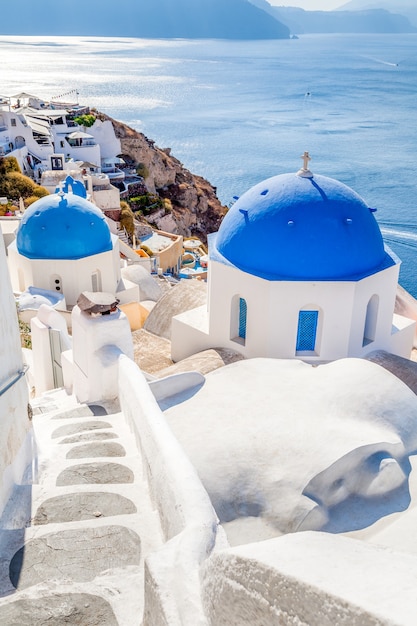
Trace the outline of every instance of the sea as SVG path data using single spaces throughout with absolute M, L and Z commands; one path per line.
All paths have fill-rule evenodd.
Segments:
M 372 207 L 386 243 L 401 258 L 400 284 L 417 299 L 417 34 L 367 35 L 333 35 L 306 35 L 289 40 L 243 41 L 215 40 L 156 40 L 113 38 L 42 37 L 0 36 L 0 96 L 10 96 L 23 91 L 48 99 L 79 102 L 96 108 L 140 131 L 162 148 L 169 147 L 188 170 L 206 178 L 216 189 L 221 203 L 229 205 L 254 184 L 276 174 L 297 171 L 302 164 L 301 156 L 305 150 L 311 154 L 310 169 L 315 173 L 333 177 L 353 188 Z M 262 255 L 262 242 L 254 242 L 258 252 Z

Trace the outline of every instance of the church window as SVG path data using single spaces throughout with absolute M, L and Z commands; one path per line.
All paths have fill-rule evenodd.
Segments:
M 239 332 L 238 334 L 241 339 L 245 339 L 246 337 L 246 327 L 247 311 L 247 307 L 246 300 L 242 298 L 239 298 Z
M 296 351 L 299 352 L 311 352 L 315 350 L 316 345 L 316 341 L 318 321 L 318 310 L 300 310 L 299 312 Z
M 91 277 L 92 283 L 92 291 L 94 292 L 98 292 L 102 291 L 102 285 L 101 274 L 100 270 L 96 270 L 92 273 Z
M 247 304 L 246 300 L 238 295 L 236 295 L 232 298 L 231 307 L 231 318 L 230 339 L 242 345 L 245 345 L 247 328 Z
M 377 325 L 377 321 L 379 305 L 379 298 L 375 293 L 370 299 L 367 306 L 364 329 L 364 332 L 362 345 L 365 346 L 375 341 Z

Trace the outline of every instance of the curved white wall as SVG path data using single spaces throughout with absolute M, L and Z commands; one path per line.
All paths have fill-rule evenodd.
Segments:
M 130 425 L 142 452 L 153 500 L 158 511 L 167 541 L 162 550 L 150 556 L 145 565 L 145 614 L 144 625 L 149 626 L 181 626 L 186 625 L 205 626 L 207 621 L 201 605 L 199 571 L 200 565 L 215 548 L 228 546 L 223 533 L 219 531 L 218 520 L 207 493 L 201 483 L 195 470 L 168 425 L 144 376 L 135 363 L 123 355 L 119 364 L 119 394 L 122 410 Z

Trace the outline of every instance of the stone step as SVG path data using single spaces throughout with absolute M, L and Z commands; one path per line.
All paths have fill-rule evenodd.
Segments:
M 41 537 L 30 540 L 13 555 L 9 569 L 11 582 L 14 587 L 22 590 L 40 583 L 44 583 L 51 579 L 66 582 L 89 582 L 107 570 L 122 568 L 128 566 L 140 566 L 140 538 L 135 532 L 122 526 L 111 525 L 107 526 L 58 531 L 49 533 Z
M 57 626 L 63 624 L 122 626 L 141 623 L 143 611 L 143 576 L 144 556 L 162 545 L 162 532 L 158 538 L 159 517 L 152 507 L 147 485 L 143 478 L 142 460 L 134 438 L 116 402 L 92 405 L 80 404 L 65 396 L 65 390 L 54 390 L 33 402 L 33 424 L 38 450 L 38 460 L 33 474 L 37 484 L 17 486 L 0 522 L 0 625 L 20 626 L 24 624 Z
M 7 626 L 21 626 L 25 625 L 36 626 L 61 626 L 65 625 L 80 626 L 118 626 L 118 622 L 110 605 L 105 599 L 99 596 L 85 593 L 59 593 L 52 595 L 47 595 L 35 598 L 29 598 L 19 599 L 0 606 L 0 624 Z

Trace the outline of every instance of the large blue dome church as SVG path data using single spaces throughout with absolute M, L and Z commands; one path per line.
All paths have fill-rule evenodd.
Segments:
M 374 350 L 384 350 L 409 358 L 414 334 L 414 322 L 394 313 L 398 283 L 400 261 L 385 245 L 373 210 L 356 192 L 337 180 L 312 173 L 308 167 L 310 155 L 303 153 L 303 166 L 298 172 L 281 174 L 262 181 L 244 193 L 234 204 L 224 218 L 218 232 L 209 235 L 208 309 L 201 307 L 173 319 L 171 333 L 172 359 L 176 361 L 208 348 L 220 347 L 237 350 L 245 357 L 297 358 L 309 362 L 325 362 L 346 357 L 362 357 Z

